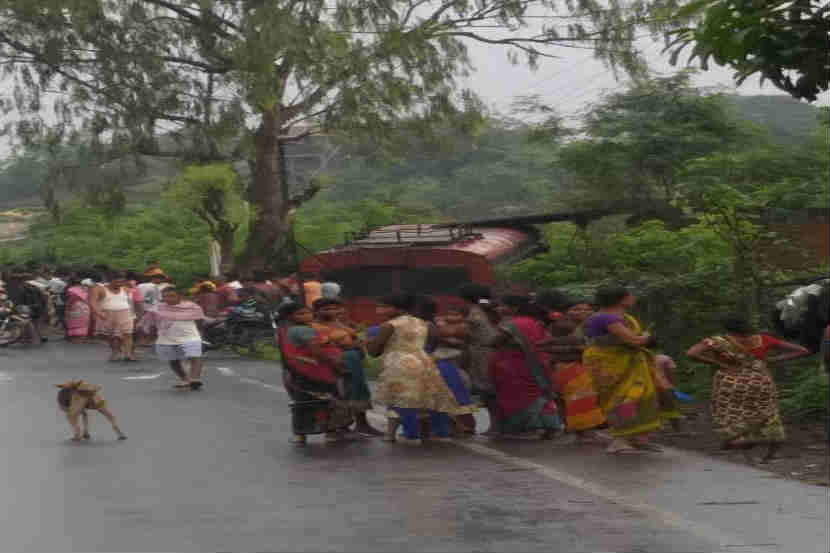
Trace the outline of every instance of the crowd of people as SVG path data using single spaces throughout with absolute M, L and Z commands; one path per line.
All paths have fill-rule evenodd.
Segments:
M 312 278 L 280 278 L 260 271 L 249 276 L 197 277 L 189 289 L 177 288 L 156 262 L 140 273 L 94 269 L 81 271 L 7 271 L 0 286 L 0 297 L 5 305 L 28 306 L 32 319 L 31 341 L 42 340 L 44 325 L 60 325 L 68 342 L 81 343 L 103 338 L 110 345 L 110 361 L 137 361 L 137 346 L 153 344 L 158 358 L 168 362 L 181 391 L 202 388 L 203 325 L 241 311 L 276 310 L 279 322 L 275 338 L 282 354 L 284 383 L 291 396 L 294 442 L 304 444 L 310 434 L 324 434 L 327 442 L 337 442 L 351 433 L 417 446 L 425 440 L 463 439 L 478 434 L 494 438 L 551 439 L 567 430 L 577 443 L 604 443 L 608 454 L 631 455 L 662 451 L 651 437 L 666 423 L 680 431 L 682 416 L 678 409 L 674 359 L 658 352 L 655 334 L 633 315 L 637 297 L 625 288 L 602 288 L 593 299 L 571 298 L 556 292 L 495 297 L 489 288 L 472 283 L 455 292 L 455 301 L 437 303 L 432 297 L 397 293 L 378 299 L 376 325 L 366 328 L 351 321 L 338 284 Z M 748 450 L 765 445 L 764 461 L 771 459 L 785 438 L 774 379 L 767 365 L 810 354 L 806 348 L 755 331 L 741 318 L 729 318 L 718 336 L 704 337 L 687 352 L 690 358 L 713 366 L 712 417 L 724 448 Z M 386 408 L 387 431 L 374 429 L 366 415 L 373 406 Z M 374 394 L 368 383 L 369 358 L 377 358 L 379 373 Z M 478 428 L 474 414 L 483 407 L 488 412 L 489 429 Z
M 419 446 L 425 438 L 438 440 L 461 439 L 477 433 L 496 438 L 551 439 L 567 430 L 577 443 L 605 443 L 607 454 L 632 455 L 662 451 L 651 437 L 667 423 L 679 432 L 683 416 L 678 409 L 674 359 L 657 351 L 656 336 L 633 315 L 637 297 L 625 288 L 601 288 L 591 300 L 548 293 L 532 297 L 511 295 L 496 298 L 487 287 L 471 284 L 458 291 L 460 301 L 444 305 L 440 313 L 433 298 L 394 293 L 379 300 L 377 314 L 380 323 L 361 334 L 338 299 L 320 299 L 311 305 L 289 304 L 281 311 L 284 322 L 279 337 L 294 399 L 295 441 L 305 443 L 307 433 L 325 433 L 327 441 L 336 441 L 348 429 L 350 409 L 366 409 L 370 400 L 388 409 L 386 440 Z M 756 332 L 738 317 L 724 321 L 723 334 L 704 338 L 689 350 L 688 357 L 715 366 L 712 400 L 713 419 L 724 448 L 746 450 L 766 445 L 762 461 L 769 461 L 785 438 L 775 386 L 768 364 L 810 355 L 807 348 Z M 380 372 L 374 397 L 369 397 L 364 383 L 366 355 L 379 358 Z M 489 413 L 489 429 L 478 429 L 472 414 L 481 406 Z M 334 397 L 335 401 L 320 401 L 320 397 Z
M 115 270 L 102 266 L 83 269 L 13 268 L 4 272 L 0 281 L 0 310 L 22 314 L 27 322 L 22 341 L 29 344 L 47 342 L 50 329 L 62 332 L 69 343 L 106 342 L 110 348 L 109 362 L 134 362 L 140 359 L 140 346 L 153 345 L 159 358 L 168 361 L 179 380 L 174 387 L 181 389 L 197 389 L 201 387 L 201 362 L 204 324 L 224 320 L 234 315 L 253 315 L 287 302 L 298 301 L 301 289 L 296 276 L 278 279 L 266 272 L 255 272 L 243 278 L 234 273 L 221 277 L 195 276 L 191 288 L 178 288 L 155 260 L 143 272 Z M 324 294 L 340 293 L 335 283 L 323 284 L 309 278 L 302 286 L 304 296 L 312 301 Z M 185 372 L 184 361 L 190 367 Z

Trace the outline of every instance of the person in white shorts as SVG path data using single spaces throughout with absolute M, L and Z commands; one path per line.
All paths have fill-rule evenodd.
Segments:
M 179 290 L 171 286 L 163 290 L 161 303 L 156 311 L 158 332 L 156 343 L 156 353 L 161 360 L 169 362 L 171 369 L 179 379 L 175 388 L 197 390 L 202 387 L 201 375 L 202 371 L 202 338 L 197 324 L 205 318 L 204 312 L 200 306 L 190 301 L 183 300 Z M 190 362 L 190 371 L 188 375 L 181 363 L 186 360 Z

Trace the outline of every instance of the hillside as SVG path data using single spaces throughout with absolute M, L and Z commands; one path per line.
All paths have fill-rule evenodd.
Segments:
M 728 97 L 739 117 L 752 121 L 769 130 L 773 137 L 781 141 L 790 141 L 813 131 L 822 115 L 821 108 L 795 100 L 789 96 L 781 95 L 758 95 L 746 96 L 734 95 Z
M 348 159 L 328 137 L 312 137 L 299 144 L 287 146 L 289 178 L 294 185 L 309 174 L 327 170 L 329 176 L 322 191 L 309 207 L 329 204 L 345 208 L 361 201 L 374 202 L 411 215 L 432 219 L 450 219 L 527 213 L 556 208 L 556 191 L 560 185 L 553 154 L 549 146 L 528 144 L 523 134 L 502 129 L 491 129 L 462 151 L 447 154 L 445 158 L 427 159 L 414 153 L 407 159 L 380 161 Z M 754 122 L 768 131 L 773 139 L 789 143 L 812 132 L 817 128 L 822 109 L 792 99 L 788 96 L 734 96 L 727 97 L 736 116 Z M 131 161 L 106 172 L 124 183 L 128 204 L 143 204 L 156 199 L 167 182 L 178 174 L 182 168 L 172 157 L 145 157 L 141 158 L 145 168 L 139 172 Z M 38 192 L 38 176 L 0 166 L 0 211 L 16 209 L 39 210 L 42 204 Z M 18 236 L 23 227 L 18 220 L 0 221 L 0 239 Z M 78 196 L 78 192 L 65 190 L 59 193 L 66 200 Z

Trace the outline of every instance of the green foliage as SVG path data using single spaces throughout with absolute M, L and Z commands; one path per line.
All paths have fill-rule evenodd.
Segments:
M 729 247 L 715 232 L 703 225 L 694 225 L 674 232 L 658 221 L 650 221 L 634 228 L 593 225 L 583 232 L 570 223 L 559 223 L 548 226 L 547 233 L 550 249 L 547 253 L 514 265 L 513 277 L 541 288 L 556 288 L 591 299 L 597 286 L 613 282 L 626 283 L 642 295 L 641 310 L 648 321 L 657 323 L 660 335 L 678 351 L 689 344 L 695 338 L 686 335 L 689 328 L 699 328 L 715 324 L 731 307 L 730 294 L 735 290 L 730 280 Z
M 29 236 L 24 245 L 0 246 L 0 265 L 19 264 L 31 261 L 53 265 L 87 268 L 96 264 L 104 264 L 114 268 L 143 270 L 149 260 L 158 259 L 167 272 L 178 282 L 189 285 L 193 275 L 206 273 L 208 269 L 208 255 L 209 233 L 206 225 L 193 214 L 162 203 L 147 207 L 131 209 L 115 221 L 101 210 L 79 209 L 67 213 L 60 225 L 44 219 L 32 225 Z
M 384 222 L 425 221 L 471 219 L 508 213 L 531 213 L 554 207 L 559 184 L 558 173 L 554 167 L 555 153 L 550 144 L 529 140 L 528 128 L 507 130 L 498 121 L 490 121 L 475 140 L 468 142 L 468 147 L 452 156 L 435 155 L 414 151 L 406 159 L 388 160 L 357 159 L 348 161 L 342 171 L 331 177 L 331 185 L 323 188 L 314 199 L 300 210 L 300 214 L 307 214 L 331 204 L 362 212 L 372 206 L 382 206 L 387 212 L 381 219 L 366 221 L 371 226 Z
M 175 180 L 164 196 L 174 204 L 189 210 L 201 218 L 211 227 L 217 227 L 223 223 L 238 226 L 247 216 L 247 210 L 242 195 L 242 189 L 235 174 L 230 165 L 223 164 L 187 167 L 181 177 Z
M 819 121 L 827 122 L 827 114 L 817 107 L 794 99 L 788 96 L 774 95 L 728 95 L 723 97 L 727 103 L 731 105 L 736 117 L 751 121 L 768 130 L 771 139 L 780 144 L 792 145 L 794 141 L 800 141 L 808 138 L 816 132 Z
M 247 199 L 252 203 L 254 219 L 244 257 L 250 265 L 265 266 L 283 242 L 296 203 L 283 201 L 284 180 L 279 165 L 280 146 L 295 137 L 335 129 L 346 134 L 371 136 L 382 142 L 401 123 L 413 123 L 423 141 L 451 120 L 460 119 L 459 128 L 475 128 L 477 101 L 472 93 L 457 90 L 457 79 L 470 69 L 469 41 L 502 46 L 514 62 L 522 55 L 532 67 L 556 45 L 588 47 L 604 54 L 606 59 L 633 72 L 643 68 L 636 50 L 633 26 L 621 24 L 623 7 L 594 0 L 561 3 L 545 0 L 539 7 L 570 25 L 538 31 L 525 0 L 500 0 L 484 3 L 472 0 L 412 2 L 407 0 L 317 2 L 226 0 L 161 0 L 57 2 L 52 0 L 0 1 L 0 77 L 15 83 L 9 104 L 22 118 L 15 130 L 21 140 L 31 142 L 53 135 L 104 143 L 115 151 L 156 155 L 161 152 L 200 163 L 248 160 L 254 165 Z M 512 30 L 495 38 L 486 30 L 495 24 Z M 52 107 L 59 117 L 43 118 L 41 111 Z M 174 141 L 171 149 L 162 143 L 159 133 Z
M 230 165 L 213 164 L 202 166 L 191 166 L 186 168 L 184 174 L 174 182 L 165 193 L 165 199 L 173 205 L 186 209 L 204 222 L 208 227 L 211 237 L 219 243 L 223 267 L 226 272 L 233 265 L 235 240 L 238 229 L 249 218 L 247 204 L 243 199 L 242 190 L 236 175 Z
M 797 371 L 796 376 L 789 385 L 780 390 L 782 412 L 792 418 L 804 420 L 817 419 L 830 414 L 830 405 L 828 405 L 828 376 L 821 369 L 817 370 L 818 360 L 814 357 L 808 361 L 811 365 L 805 365 L 801 370 Z
M 575 188 L 569 191 L 572 197 L 587 197 L 587 201 L 610 203 L 622 201 L 670 203 L 677 198 L 677 177 L 686 162 L 705 155 L 730 150 L 751 134 L 731 118 L 721 97 L 703 94 L 689 85 L 689 74 L 682 73 L 677 76 L 644 80 L 621 92 L 611 94 L 589 112 L 584 119 L 585 137 L 563 147 L 559 153 L 559 163 L 575 181 Z
M 37 167 L 22 163 L 19 159 L 13 158 L 0 165 L 0 202 L 14 202 L 24 198 L 38 195 L 40 183 L 37 177 L 38 169 Z
M 691 59 L 698 58 L 705 70 L 711 58 L 719 65 L 727 65 L 735 69 L 735 79 L 738 85 L 751 75 L 758 74 L 795 98 L 816 101 L 819 93 L 827 90 L 830 85 L 830 60 L 827 55 L 827 38 L 830 33 L 830 13 L 825 2 L 818 0 L 767 0 L 760 2 L 753 0 L 696 0 L 687 3 L 672 15 L 678 23 L 694 18 L 694 26 L 673 30 L 674 41 L 669 48 L 673 50 L 672 63 L 676 63 L 683 50 L 692 44 Z

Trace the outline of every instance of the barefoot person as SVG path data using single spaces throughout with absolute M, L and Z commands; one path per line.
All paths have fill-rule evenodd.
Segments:
M 134 329 L 134 318 L 130 293 L 126 285 L 125 275 L 121 273 L 112 273 L 107 284 L 97 286 L 92 289 L 90 301 L 94 314 L 97 319 L 96 332 L 108 340 L 111 350 L 110 361 L 135 360 L 132 356 L 132 340 Z
M 179 389 L 189 389 L 196 390 L 202 387 L 201 377 L 202 367 L 202 340 L 197 323 L 205 318 L 202 308 L 193 302 L 183 300 L 179 290 L 172 286 L 164 289 L 161 303 L 156 311 L 158 331 L 158 337 L 156 341 L 156 353 L 161 360 L 169 362 L 171 369 L 179 379 L 175 386 Z M 190 374 L 186 373 L 182 363 L 185 359 L 190 363 Z
M 649 442 L 649 435 L 662 427 L 662 415 L 657 386 L 654 377 L 654 354 L 645 348 L 654 340 L 648 331 L 644 330 L 641 323 L 629 312 L 636 304 L 636 297 L 623 287 L 609 287 L 598 290 L 595 301 L 600 310 L 585 321 L 584 329 L 590 345 L 583 354 L 583 363 L 590 372 L 598 395 L 599 403 L 611 428 L 614 441 L 607 447 L 607 452 L 613 454 L 634 454 L 646 451 L 661 452 L 660 447 Z
M 742 449 L 748 451 L 756 446 L 766 444 L 768 450 L 760 462 L 767 462 L 772 459 L 785 439 L 785 430 L 780 416 L 776 386 L 767 364 L 809 355 L 809 351 L 802 346 L 779 340 L 769 335 L 753 332 L 747 322 L 737 316 L 724 321 L 725 334 L 706 338 L 688 350 L 687 356 L 717 367 L 712 386 L 711 407 L 715 430 L 723 437 L 722 449 Z M 784 354 L 769 358 L 770 350 L 788 350 Z

